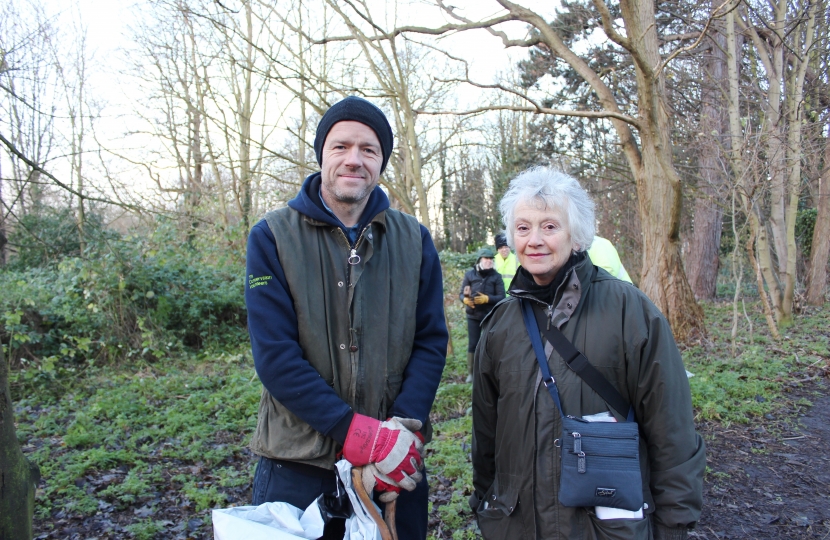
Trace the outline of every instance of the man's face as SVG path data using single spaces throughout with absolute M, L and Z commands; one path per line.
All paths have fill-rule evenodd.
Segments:
M 505 259 L 509 256 L 510 252 L 510 250 L 509 246 L 505 245 L 498 248 L 498 252 L 501 256 L 501 257 Z
M 378 137 L 370 127 L 357 121 L 341 121 L 332 126 L 323 145 L 321 170 L 322 182 L 322 189 L 326 198 L 346 204 L 358 204 L 366 199 L 377 184 L 383 159 L 381 147 Z

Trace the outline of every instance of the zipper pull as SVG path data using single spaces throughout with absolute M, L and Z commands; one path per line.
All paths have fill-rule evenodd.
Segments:
M 349 265 L 353 266 L 358 264 L 359 263 L 361 259 L 357 252 L 355 248 L 352 248 L 349 256 L 347 261 Z
M 547 330 L 550 330 L 550 326 L 552 317 L 553 306 L 552 304 L 545 309 L 547 326 Z
M 566 415 L 567 418 L 578 421 L 584 423 L 588 423 L 590 422 L 580 417 L 572 416 L 574 415 Z M 574 437 L 579 437 L 580 435 L 579 433 L 575 432 L 574 433 Z
M 573 449 L 574 453 L 578 456 L 577 467 L 577 473 L 586 473 L 586 454 L 582 451 L 581 444 L 581 434 L 577 432 L 573 432 L 572 435 L 574 438 L 574 444 Z

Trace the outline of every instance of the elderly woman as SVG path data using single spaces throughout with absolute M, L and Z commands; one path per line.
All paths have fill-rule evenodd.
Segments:
M 510 287 L 508 300 L 499 304 L 482 323 L 482 336 L 475 356 L 473 398 L 473 436 L 472 451 L 474 492 L 470 500 L 484 539 L 685 539 L 699 517 L 702 503 L 702 477 L 705 466 L 704 444 L 694 430 L 690 391 L 682 361 L 666 319 L 642 292 L 593 265 L 585 252 L 593 242 L 595 227 L 594 203 L 574 178 L 547 168 L 533 168 L 515 177 L 500 204 L 508 242 L 515 250 L 521 266 Z M 532 305 L 537 319 L 557 328 L 578 349 L 631 406 L 639 426 L 639 448 L 643 511 L 628 513 L 627 519 L 602 519 L 595 507 L 565 507 L 560 501 L 560 440 L 562 417 L 544 383 L 522 314 L 522 301 Z M 561 356 L 545 341 L 545 355 L 560 397 L 563 414 L 574 417 L 605 416 L 605 420 L 626 421 L 564 362 Z

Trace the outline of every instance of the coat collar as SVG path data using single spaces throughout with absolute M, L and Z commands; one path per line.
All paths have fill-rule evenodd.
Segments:
M 512 283 L 509 292 L 511 296 L 528 299 L 546 306 L 546 313 L 557 328 L 561 328 L 574 314 L 593 276 L 594 266 L 589 257 L 582 252 L 571 258 L 570 264 L 563 269 L 564 274 L 557 277 L 551 285 L 556 288 L 553 295 L 553 301 L 549 305 L 546 301 L 539 299 L 531 290 L 524 290 L 519 287 L 521 280 L 516 278 Z M 517 273 L 527 271 L 520 267 Z

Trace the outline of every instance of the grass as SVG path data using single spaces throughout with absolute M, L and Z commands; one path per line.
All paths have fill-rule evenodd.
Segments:
M 245 453 L 245 446 L 255 423 L 260 386 L 243 354 L 209 362 L 184 359 L 160 363 L 139 370 L 98 368 L 54 404 L 42 405 L 34 397 L 18 402 L 18 437 L 30 458 L 39 465 L 44 480 L 37 492 L 37 517 L 46 521 L 57 515 L 90 516 L 106 506 L 121 509 L 148 504 L 176 504 L 194 508 L 197 513 L 231 502 L 225 492 L 249 484 L 252 471 L 220 464 L 237 462 Z M 157 523 L 151 520 L 137 522 L 128 530 L 137 538 L 150 538 Z M 200 481 L 202 468 L 210 471 L 209 482 Z
M 742 316 L 735 346 L 736 355 L 732 357 L 731 328 L 732 322 L 731 303 L 703 303 L 710 336 L 706 343 L 683 350 L 684 364 L 695 376 L 690 379 L 694 407 L 698 420 L 716 420 L 727 423 L 748 423 L 759 417 L 789 405 L 789 393 L 809 377 L 808 368 L 817 365 L 827 366 L 830 359 L 826 329 L 830 323 L 830 312 L 823 308 L 808 308 L 807 312 L 796 319 L 796 325 L 789 328 L 777 344 L 769 335 L 759 305 L 747 305 L 748 320 Z
M 210 526 L 210 508 L 244 504 L 253 474 L 253 462 L 245 448 L 255 425 L 260 387 L 244 344 L 237 349 L 209 358 L 180 358 L 133 366 L 91 368 L 78 380 L 62 382 L 62 394 L 33 394 L 17 402 L 18 436 L 28 456 L 39 465 L 44 479 L 37 492 L 37 517 L 46 528 L 60 517 L 90 516 L 107 509 L 129 511 L 133 521 L 125 528 L 127 538 L 155 538 L 170 524 L 153 518 L 160 505 L 177 505 Z M 695 376 L 690 381 L 697 421 L 744 422 L 808 403 L 790 393 L 820 367 L 830 363 L 830 349 L 826 329 L 830 324 L 830 309 L 812 309 L 797 318 L 779 343 L 769 337 L 757 306 L 747 305 L 753 328 L 742 318 L 734 358 L 730 341 L 731 305 L 727 303 L 704 303 L 709 339 L 682 351 L 686 366 Z M 475 539 L 476 529 L 466 501 L 471 492 L 470 440 L 471 418 L 469 413 L 471 385 L 466 383 L 466 325 L 454 285 L 447 287 L 447 312 L 454 344 L 433 409 L 434 440 L 428 447 L 427 462 L 432 480 L 432 538 Z

